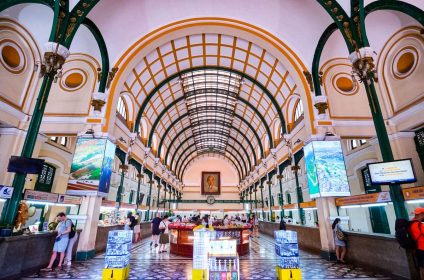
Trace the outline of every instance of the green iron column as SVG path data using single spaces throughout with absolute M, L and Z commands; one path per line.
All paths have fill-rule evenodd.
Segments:
M 160 183 L 157 187 L 158 190 L 157 195 L 157 213 L 158 213 L 160 206 L 160 192 L 161 186 Z
M 383 116 L 381 110 L 374 84 L 373 79 L 369 76 L 367 82 L 363 83 L 365 87 L 371 111 L 376 132 L 382 156 L 383 161 L 386 162 L 393 161 L 394 157 L 392 151 Z M 390 192 L 395 212 L 397 218 L 402 218 L 409 219 L 408 212 L 405 206 L 405 201 L 401 189 L 400 185 L 396 184 L 397 185 L 390 185 Z
M 120 184 L 118 188 L 116 199 L 116 203 L 117 202 L 120 204 L 122 201 L 122 195 L 124 182 L 125 174 L 126 170 L 127 172 L 128 166 L 124 164 L 122 164 L 120 165 L 121 173 L 121 177 Z
M 257 187 L 255 184 L 254 189 L 254 193 L 255 207 L 255 211 L 257 211 Z
M 167 188 L 167 184 L 165 183 L 163 191 L 164 191 L 164 195 L 163 204 L 164 210 L 166 210 L 166 198 Z
M 280 213 L 280 218 L 283 219 L 284 215 L 284 210 L 283 206 L 284 206 L 283 192 L 282 183 L 283 176 L 284 175 L 280 174 L 276 176 L 279 182 L 279 191 L 280 189 L 279 198 L 279 204 L 281 208 Z
M 264 205 L 263 192 L 263 188 L 264 188 L 260 180 L 259 183 L 260 185 L 259 186 L 261 193 L 261 205 L 262 211 L 261 209 L 262 214 L 262 218 L 264 221 Z
M 252 193 L 252 188 L 253 187 L 249 188 L 249 201 L 251 212 L 253 208 L 252 198 L 252 195 L 253 191 Z
M 269 196 L 269 212 L 268 221 L 272 221 L 272 210 L 273 202 L 271 188 L 272 182 L 270 181 L 268 181 L 266 182 L 268 186 Z
M 153 178 L 152 180 L 153 176 L 152 175 L 152 177 L 149 181 L 149 194 L 147 198 L 147 203 L 148 208 L 146 216 L 146 221 L 149 221 L 150 217 L 151 200 L 152 190 Z
M 300 203 L 304 202 L 303 201 L 303 193 L 299 183 L 298 172 L 299 168 L 300 169 L 298 165 L 294 165 L 292 168 L 293 171 L 295 176 L 296 190 L 297 194 L 298 206 L 299 215 L 302 226 L 305 222 L 304 210 L 301 208 L 300 207 Z
M 56 73 L 45 74 L 31 119 L 21 154 L 24 157 L 32 157 L 33 152 L 37 138 L 50 91 Z M 14 224 L 15 218 L 17 214 L 19 204 L 22 198 L 22 194 L 26 179 L 26 174 L 15 173 L 14 179 L 12 185 L 14 189 L 12 196 L 5 204 L 1 220 L 1 224 L 10 226 Z
M 143 178 L 143 176 L 140 172 L 138 175 L 137 173 L 138 184 L 137 189 L 137 193 L 136 200 L 137 198 L 136 205 L 137 209 L 139 208 L 140 204 L 139 199 L 140 201 L 140 195 L 141 181 Z

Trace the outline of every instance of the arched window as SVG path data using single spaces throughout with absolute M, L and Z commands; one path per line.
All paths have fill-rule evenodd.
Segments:
M 65 147 L 67 147 L 68 142 L 68 138 L 66 137 L 61 137 L 60 142 L 61 145 Z
M 58 142 L 58 137 L 54 136 L 49 138 L 51 139 L 50 140 L 56 143 Z
M 351 149 L 354 149 L 358 147 L 357 141 L 356 140 L 352 140 L 350 141 Z
M 365 139 L 360 139 L 358 140 L 350 140 L 350 146 L 351 150 L 352 150 L 360 146 L 362 146 L 366 144 L 367 144 L 367 140 Z
M 298 121 L 303 114 L 304 112 L 303 105 L 301 100 L 299 100 L 299 102 L 297 104 L 295 109 L 294 122 Z
M 122 97 L 119 97 L 116 113 L 125 120 L 127 120 L 127 111 L 126 107 L 125 102 Z

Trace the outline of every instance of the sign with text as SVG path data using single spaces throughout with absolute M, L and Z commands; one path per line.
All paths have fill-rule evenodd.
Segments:
M 80 205 L 82 200 L 82 198 L 77 196 L 73 196 L 62 194 L 60 196 L 59 194 L 58 201 L 56 202 L 63 204 L 67 204 Z
M 300 203 L 300 208 L 316 208 L 316 201 L 311 201 L 307 202 L 304 202 Z
M 116 201 L 102 200 L 101 205 L 103 207 L 108 207 L 115 208 L 117 207 L 117 203 Z
M 11 198 L 11 197 L 13 193 L 13 187 L 9 186 L 0 185 L 0 198 L 5 199 L 7 199 Z
M 120 208 L 123 209 L 134 209 L 134 210 L 136 209 L 136 205 L 134 204 L 127 203 L 121 202 L 120 204 Z
M 288 210 L 292 209 L 296 209 L 298 208 L 298 204 L 296 203 L 292 203 L 294 204 L 287 204 L 283 205 L 283 209 Z
M 343 153 L 340 141 L 312 141 L 304 147 L 307 180 L 311 198 L 319 197 L 346 196 L 350 196 L 350 189 L 349 187 Z
M 379 185 L 384 184 L 394 184 L 409 183 L 416 182 L 416 179 L 412 165 L 412 162 L 409 158 L 404 160 L 400 160 L 388 162 L 374 163 L 368 164 L 369 171 L 371 179 L 371 183 Z
M 336 206 L 358 205 L 361 205 L 375 203 L 379 203 L 390 202 L 391 200 L 390 193 L 388 192 L 378 192 L 380 193 L 375 193 L 359 195 L 352 196 L 341 198 L 337 198 L 336 201 Z
M 420 187 L 407 188 L 403 189 L 402 190 L 403 195 L 405 200 L 409 200 L 424 199 L 424 186 L 420 186 Z
M 26 200 L 34 202 L 42 202 L 57 203 L 59 195 L 55 193 L 51 193 L 39 191 L 32 190 L 26 189 L 24 193 L 24 195 L 23 199 Z

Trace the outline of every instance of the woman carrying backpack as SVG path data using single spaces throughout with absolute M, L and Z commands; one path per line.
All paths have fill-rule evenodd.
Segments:
M 336 254 L 337 260 L 338 262 L 345 263 L 344 259 L 346 254 L 346 236 L 341 227 L 340 222 L 341 222 L 340 218 L 336 218 L 333 223 L 332 227 L 334 234 L 336 250 Z

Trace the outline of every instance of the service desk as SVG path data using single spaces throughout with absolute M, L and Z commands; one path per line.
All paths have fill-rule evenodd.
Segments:
M 193 228 L 196 226 L 192 224 L 169 224 L 170 238 L 170 252 L 177 255 L 189 257 L 193 257 L 193 239 L 194 241 Z M 232 238 L 237 240 L 237 251 L 240 256 L 248 254 L 250 249 L 249 237 L 250 233 L 250 225 L 247 225 L 243 227 L 215 227 L 216 235 L 217 238 Z

